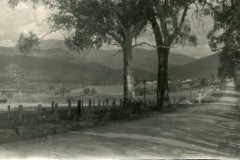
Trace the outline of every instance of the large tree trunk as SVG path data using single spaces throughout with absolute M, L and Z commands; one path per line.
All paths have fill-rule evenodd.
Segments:
M 124 70 L 123 75 L 124 93 L 124 101 L 123 106 L 126 107 L 126 102 L 129 100 L 135 99 L 134 85 L 134 81 L 132 68 L 133 64 L 132 49 L 132 39 L 129 35 L 125 36 L 124 41 L 125 42 L 123 48 L 123 60 Z
M 170 49 L 168 46 L 170 45 L 165 45 L 163 36 L 161 32 L 161 29 L 158 23 L 157 22 L 156 18 L 153 17 L 151 20 L 152 27 L 154 34 L 156 42 L 158 58 L 158 77 L 157 96 L 157 109 L 162 110 L 163 110 L 169 107 L 168 82 L 168 57 Z M 165 46 L 167 47 L 164 47 Z
M 158 51 L 158 78 L 157 95 L 157 109 L 162 110 L 164 110 L 170 107 L 169 98 L 168 77 L 168 58 L 170 49 L 168 48 L 158 48 L 157 53 Z

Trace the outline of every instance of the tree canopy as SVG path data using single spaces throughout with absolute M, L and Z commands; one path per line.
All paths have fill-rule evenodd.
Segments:
M 183 47 L 187 42 L 192 45 L 196 46 L 198 40 L 196 35 L 192 31 L 190 20 L 188 14 L 189 10 L 193 10 L 193 16 L 199 18 L 198 16 L 203 13 L 204 7 L 207 2 L 206 0 L 149 0 L 148 5 L 146 10 L 146 14 L 148 18 L 148 20 L 151 24 L 155 38 L 156 42 L 156 46 L 158 54 L 158 77 L 157 100 L 157 105 L 158 109 L 162 109 L 168 107 L 169 107 L 168 86 L 168 58 L 171 48 L 175 46 L 181 44 Z
M 110 0 L 47 0 L 9 0 L 10 7 L 14 7 L 21 1 L 25 2 L 30 1 L 36 5 L 38 3 L 46 6 L 47 8 L 54 9 L 54 11 L 48 19 L 47 19 L 53 31 L 60 30 L 64 30 L 68 32 L 66 36 L 66 43 L 70 49 L 80 49 L 80 50 L 93 48 L 100 48 L 103 44 L 116 45 L 120 47 L 125 46 L 123 37 L 130 31 L 130 36 L 134 38 L 140 35 L 147 23 L 145 19 L 141 13 L 144 6 L 144 0 L 122 0 L 120 1 Z
M 76 50 L 81 50 L 101 47 L 105 44 L 118 46 L 122 48 L 123 52 L 123 61 L 124 63 L 123 68 L 124 72 L 123 76 L 124 92 L 124 100 L 134 98 L 134 81 L 132 67 L 132 62 L 133 58 L 132 56 L 133 40 L 137 38 L 143 32 L 145 27 L 147 24 L 146 18 L 143 13 L 143 10 L 147 1 L 143 0 L 9 0 L 9 4 L 13 7 L 17 5 L 21 1 L 25 2 L 30 1 L 35 4 L 39 3 L 44 5 L 48 8 L 53 9 L 53 14 L 47 19 L 53 31 L 64 29 L 68 33 L 65 38 L 65 42 L 69 49 Z M 21 45 L 26 43 L 19 43 L 19 47 L 21 50 Z
M 213 51 L 215 51 L 219 52 L 220 58 L 220 65 L 218 69 L 218 74 L 221 78 L 225 78 L 228 77 L 233 78 L 237 67 L 239 63 L 240 55 L 240 13 L 239 9 L 240 5 L 240 1 L 238 0 L 220 0 L 218 1 L 214 1 L 214 2 L 211 8 L 211 12 L 214 19 L 214 25 L 213 30 L 209 32 L 208 36 L 209 40 L 209 43 Z

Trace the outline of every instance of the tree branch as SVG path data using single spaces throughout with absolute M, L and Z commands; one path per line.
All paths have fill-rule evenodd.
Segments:
M 124 46 L 123 41 L 120 37 L 115 34 L 116 33 L 111 32 L 111 33 L 108 34 L 113 37 L 113 39 L 121 45 L 122 46 L 123 44 Z
M 176 47 L 172 47 L 161 45 L 157 45 L 159 46 L 152 45 L 146 42 L 141 42 L 143 43 L 136 44 L 131 47 L 134 48 L 140 46 L 146 45 L 153 48 L 157 49 L 158 48 L 174 48 Z
M 180 23 L 179 23 L 178 27 L 175 27 L 175 31 L 170 38 L 171 43 L 180 33 L 184 25 L 185 19 L 186 18 L 189 7 L 189 5 L 187 2 L 184 7 L 184 9 L 183 13 L 181 17 Z

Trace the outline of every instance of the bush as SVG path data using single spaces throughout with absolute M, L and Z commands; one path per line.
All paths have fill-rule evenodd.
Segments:
M 146 94 L 149 95 L 154 95 L 156 92 L 157 88 L 154 86 L 147 86 L 146 89 Z M 136 96 L 137 95 L 143 96 L 145 91 L 144 90 L 144 86 L 137 86 L 135 89 Z
M 90 94 L 91 93 L 91 89 L 87 87 L 86 86 L 83 90 L 84 94 Z
M 130 115 L 130 111 L 129 109 L 119 108 L 112 108 L 111 110 L 110 108 L 109 115 L 109 119 L 112 120 L 126 120 Z
M 178 89 L 182 87 L 182 83 L 179 81 L 173 81 L 169 83 L 169 91 L 174 92 L 178 90 Z
M 97 90 L 94 88 L 91 89 L 91 94 L 97 94 Z
M 141 95 L 139 96 L 144 95 L 144 88 L 143 87 L 139 87 L 139 86 L 135 88 L 135 94 L 137 95 Z M 147 91 L 146 90 L 146 92 L 147 92 Z
M 185 98 L 187 97 L 182 96 L 180 97 L 179 98 L 179 102 L 181 102 L 187 99 Z
M 6 99 L 0 99 L 0 103 L 7 103 L 8 100 Z
M 139 101 L 135 102 L 129 102 L 127 105 L 127 107 L 131 110 L 129 111 L 133 114 L 141 115 L 145 113 L 146 113 L 146 111 L 144 103 L 145 102 Z
M 97 108 L 92 111 L 92 114 L 98 116 L 106 116 L 107 115 L 109 111 L 107 107 L 99 107 L 101 108 Z
M 83 91 L 85 95 L 93 94 L 97 94 L 97 90 L 94 88 L 85 87 Z
M 207 78 L 202 78 L 200 81 L 200 86 L 205 87 L 209 85 L 209 82 Z

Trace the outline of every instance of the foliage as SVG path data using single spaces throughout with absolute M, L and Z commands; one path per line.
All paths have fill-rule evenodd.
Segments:
M 124 71 L 124 99 L 133 98 L 134 95 L 133 90 L 133 84 L 132 61 L 132 46 L 133 39 L 136 39 L 145 29 L 147 22 L 142 11 L 145 6 L 146 0 L 121 0 L 119 1 L 111 0 L 53 0 L 49 1 L 45 0 L 9 0 L 9 4 L 14 7 L 20 2 L 30 1 L 36 3 L 40 3 L 44 5 L 48 8 L 55 10 L 48 21 L 53 31 L 59 30 L 61 29 L 67 31 L 65 42 L 68 47 L 73 50 L 79 50 L 95 48 L 99 48 L 106 44 L 111 45 L 115 45 L 123 49 Z M 20 46 L 26 42 L 18 44 Z M 27 44 L 30 41 L 26 41 Z
M 181 102 L 187 99 L 186 98 L 185 96 L 180 96 L 179 98 L 179 102 Z
M 97 90 L 94 88 L 85 87 L 83 90 L 84 94 L 88 95 L 91 94 L 97 94 Z
M 200 86 L 205 87 L 209 85 L 208 79 L 206 78 L 202 78 L 200 81 Z
M 22 53 L 26 54 L 30 52 L 33 47 L 38 46 L 38 45 L 40 41 L 36 34 L 30 31 L 31 32 L 26 33 L 28 34 L 22 33 L 21 34 L 18 41 L 17 46 L 21 53 Z
M 158 64 L 158 76 L 157 99 L 157 104 L 160 109 L 170 106 L 169 101 L 168 93 L 169 89 L 168 84 L 168 58 L 170 51 L 171 47 L 175 46 L 179 44 L 183 46 L 188 42 L 192 45 L 196 46 L 198 40 L 196 36 L 192 33 L 191 29 L 190 20 L 187 15 L 190 9 L 194 11 L 193 17 L 195 14 L 198 19 L 201 12 L 208 0 L 161 0 L 163 1 L 155 0 L 149 0 L 146 11 L 146 15 L 148 15 L 148 20 L 151 24 L 154 34 L 156 42 L 156 46 L 158 53 L 159 60 Z
M 109 0 L 72 0 L 68 1 L 64 0 L 53 0 L 49 1 L 43 0 L 9 0 L 10 6 L 14 8 L 21 1 L 25 2 L 29 1 L 30 2 L 39 3 L 51 9 L 55 9 L 55 11 L 52 15 L 48 20 L 51 25 L 51 29 L 58 30 L 63 29 L 69 32 L 68 36 L 70 36 L 66 38 L 66 43 L 70 49 L 84 49 L 99 48 L 105 44 L 121 46 L 125 45 L 124 44 L 124 36 L 129 28 L 130 29 L 131 35 L 131 39 L 139 36 L 142 32 L 147 23 L 144 17 L 140 16 L 145 2 L 140 0 L 123 0 L 119 1 Z M 28 51 L 28 49 L 34 46 L 32 42 L 38 42 L 35 34 L 31 32 L 27 34 L 21 34 L 20 38 L 23 43 L 19 43 L 19 46 L 21 46 Z
M 130 115 L 130 111 L 126 109 L 122 108 L 111 108 L 109 111 L 109 119 L 112 120 L 126 120 Z
M 126 105 L 128 105 L 128 108 L 130 108 L 130 113 L 132 114 L 141 115 L 145 113 L 146 113 L 146 109 L 143 101 L 137 101 L 135 102 L 130 102 Z
M 85 87 L 83 90 L 84 94 L 88 95 L 89 94 L 91 93 L 91 89 L 89 87 Z
M 204 0 L 165 0 L 161 1 L 155 0 L 150 0 L 148 4 L 149 4 L 148 9 L 146 10 L 149 20 L 152 24 L 153 29 L 154 31 L 155 27 L 160 29 L 161 28 L 160 34 L 154 36 L 161 36 L 157 38 L 163 37 L 162 38 L 161 42 L 158 47 L 172 47 L 170 46 L 177 44 L 181 44 L 183 47 L 188 41 L 190 45 L 196 46 L 198 39 L 194 33 L 192 33 L 189 16 L 187 16 L 189 10 L 194 10 L 194 14 L 192 16 L 196 15 L 200 17 L 202 13 L 200 12 L 203 12 L 199 9 L 204 6 L 207 2 Z M 156 20 L 161 22 L 156 24 Z
M 135 93 L 136 95 L 140 95 L 143 96 L 144 94 L 144 92 L 146 92 L 146 95 L 154 95 L 156 92 L 156 86 L 150 85 L 152 86 L 147 85 L 146 87 L 146 91 L 144 88 L 144 86 L 140 85 L 142 86 L 137 86 L 135 89 Z
M 91 89 L 91 94 L 97 94 L 97 90 L 94 88 Z
M 176 91 L 180 88 L 182 87 L 182 82 L 180 81 L 173 81 L 169 83 L 169 91 L 172 92 Z
M 220 0 L 218 1 L 214 1 L 216 5 L 212 5 L 211 10 L 211 15 L 213 16 L 214 20 L 214 25 L 213 29 L 209 32 L 208 36 L 209 40 L 209 44 L 213 51 L 217 51 L 221 53 L 219 54 L 220 58 L 220 64 L 218 70 L 218 76 L 223 79 L 227 77 L 232 78 L 233 78 L 236 71 L 236 69 L 240 61 L 239 62 L 240 56 L 240 28 L 239 30 L 240 24 L 240 18 L 239 20 L 240 13 L 239 9 L 240 5 L 240 1 L 238 0 Z

